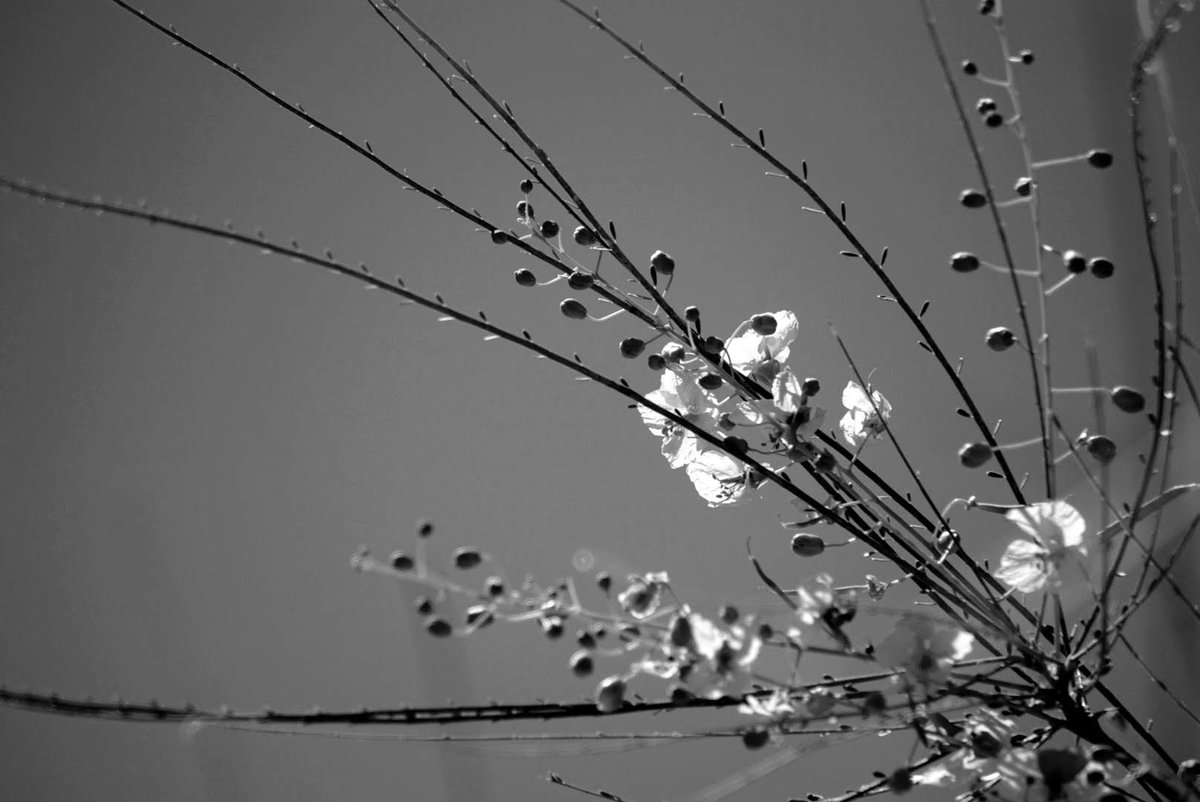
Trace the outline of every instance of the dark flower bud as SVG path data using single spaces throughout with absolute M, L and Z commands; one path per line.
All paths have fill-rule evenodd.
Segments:
M 969 189 L 961 192 L 959 198 L 961 204 L 968 209 L 976 209 L 984 207 L 987 202 L 986 198 L 980 191 Z
M 756 750 L 761 748 L 769 742 L 770 736 L 769 730 L 764 727 L 753 727 L 742 732 L 742 741 L 745 748 L 749 750 Z
M 986 344 L 993 350 L 999 352 L 1005 351 L 1015 343 L 1016 339 L 1014 333 L 1010 330 L 1004 327 L 994 327 L 987 332 L 986 339 Z
M 724 381 L 720 375 L 709 373 L 702 376 L 697 380 L 697 384 L 702 388 L 708 390 L 715 390 L 721 387 Z
M 594 664 L 593 659 L 589 653 L 585 651 L 576 651 L 570 659 L 570 666 L 572 671 L 576 676 L 583 677 L 591 675 L 594 669 Z
M 1029 177 L 1025 176 L 1018 179 L 1014 185 L 1014 189 L 1017 195 L 1021 197 L 1027 197 L 1031 195 L 1033 184 L 1033 180 Z
M 389 559 L 391 566 L 398 571 L 407 571 L 413 569 L 415 565 L 413 558 L 409 555 L 402 551 L 397 551 L 392 553 Z
M 1109 151 L 1097 149 L 1093 149 L 1088 152 L 1087 157 L 1088 164 L 1098 169 L 1105 169 L 1111 166 L 1113 162 L 1113 156 Z
M 449 622 L 439 617 L 430 617 L 425 622 L 425 628 L 428 633 L 436 637 L 446 637 L 452 634 L 453 628 Z
M 807 396 L 810 397 L 817 395 L 820 390 L 820 383 L 818 379 L 814 378 L 806 378 L 802 384 L 802 393 Z
M 1021 51 L 1018 55 L 1020 62 L 1025 65 L 1028 65 L 1033 63 L 1035 59 L 1034 53 L 1030 50 L 1026 49 Z
M 586 630 L 579 630 L 577 634 L 576 641 L 581 648 L 588 649 L 592 649 L 596 648 L 597 644 L 595 636 L 590 632 Z
M 725 349 L 725 343 L 721 338 L 714 336 L 707 336 L 702 344 L 702 350 L 709 355 L 718 355 Z
M 680 705 L 695 699 L 695 694 L 683 685 L 674 685 L 670 691 L 670 699 L 673 704 Z
M 767 336 L 774 334 L 777 329 L 777 320 L 772 314 L 759 314 L 752 317 L 751 322 L 751 329 L 760 335 Z
M 546 637 L 551 640 L 556 640 L 562 637 L 565 631 L 564 623 L 562 618 L 554 615 L 541 617 L 540 621 L 543 631 Z
M 610 591 L 612 583 L 612 579 L 610 574 L 604 571 L 597 573 L 595 580 L 598 587 L 606 594 Z
M 665 369 L 666 365 L 666 361 L 660 354 L 651 354 L 647 359 L 647 364 L 650 369 L 654 371 L 660 371 Z
M 1110 396 L 1113 403 L 1121 410 L 1128 413 L 1136 413 L 1141 411 L 1145 405 L 1145 398 L 1140 392 L 1133 388 L 1126 386 L 1118 386 L 1113 389 Z
M 521 286 L 527 287 L 536 286 L 537 280 L 535 275 L 530 269 L 522 268 L 514 272 L 514 277 L 517 283 Z
M 413 605 L 417 612 L 423 615 L 428 615 L 433 611 L 434 607 L 432 602 L 428 597 L 420 596 L 414 600 Z
M 898 795 L 905 793 L 914 787 L 914 782 L 911 772 L 905 768 L 896 769 L 888 778 L 888 787 L 891 792 Z
M 1200 777 L 1200 760 L 1193 758 L 1182 761 L 1179 765 L 1178 774 L 1179 779 L 1189 786 L 1193 785 Z
M 601 682 L 596 692 L 595 697 L 596 706 L 601 712 L 608 713 L 621 709 L 625 704 L 626 683 L 618 676 L 610 676 Z
M 644 352 L 645 342 L 639 338 L 631 337 L 622 340 L 619 345 L 621 355 L 626 358 L 635 358 Z
M 887 711 L 887 703 L 886 698 L 882 692 L 876 691 L 871 691 L 864 696 L 862 702 L 865 715 L 881 715 Z
M 560 226 L 556 221 L 550 220 L 544 220 L 540 225 L 540 233 L 544 238 L 549 239 L 556 237 L 560 231 Z
M 503 581 L 500 577 L 492 576 L 487 579 L 485 583 L 485 590 L 488 595 L 494 597 L 502 595 L 506 589 Z
M 494 616 L 491 609 L 488 605 L 478 604 L 467 608 L 465 612 L 465 621 L 468 627 L 474 626 L 477 630 L 489 625 L 494 622 Z
M 727 625 L 732 625 L 736 623 L 740 617 L 740 613 L 736 607 L 727 604 L 720 607 L 718 614 L 719 618 Z
M 770 386 L 778 374 L 783 369 L 781 363 L 777 360 L 772 358 L 763 361 L 757 364 L 751 372 L 754 379 L 765 385 Z
M 1004 119 L 1003 115 L 995 111 L 987 113 L 984 117 L 984 122 L 987 127 L 992 128 L 1000 127 L 1004 123 Z
M 509 241 L 509 236 L 506 232 L 499 230 L 495 230 L 490 233 L 491 241 L 495 244 L 504 244 Z
M 1070 273 L 1077 274 L 1087 271 L 1087 261 L 1083 254 L 1075 250 L 1068 250 L 1062 253 L 1063 264 Z
M 958 252 L 953 254 L 950 260 L 950 266 L 955 272 L 966 273 L 976 271 L 980 266 L 980 261 L 974 254 L 967 252 Z
M 733 430 L 736 425 L 728 413 L 722 413 L 718 420 L 718 427 L 727 432 Z
M 1106 279 L 1111 277 L 1114 272 L 1114 264 L 1109 260 L 1102 257 L 1094 257 L 1089 261 L 1088 266 L 1094 276 L 1100 279 Z
M 433 522 L 427 519 L 420 519 L 417 523 L 416 527 L 418 536 L 422 538 L 428 538 L 433 534 L 434 528 Z
M 531 193 L 534 188 L 533 181 L 527 178 L 522 180 L 519 185 L 520 191 L 525 194 Z
M 534 215 L 534 210 L 531 204 L 524 200 L 522 200 L 517 203 L 516 208 L 519 218 L 526 220 L 532 219 Z
M 997 110 L 997 103 L 991 98 L 985 97 L 979 99 L 976 104 L 977 111 L 981 114 L 985 114 Z
M 574 270 L 568 277 L 568 286 L 572 289 L 580 291 L 588 289 L 592 287 L 594 283 L 594 276 L 590 272 L 579 270 Z
M 984 16 L 991 15 L 995 10 L 996 5 L 995 0 L 980 0 L 978 8 L 980 14 Z
M 483 562 L 483 556 L 477 549 L 461 547 L 454 552 L 453 559 L 456 568 L 463 570 L 474 568 Z
M 576 244 L 582 247 L 590 247 L 594 246 L 598 243 L 598 239 L 593 231 L 581 225 L 575 228 L 573 235 L 573 239 Z
M 977 468 L 987 463 L 991 458 L 993 454 L 992 448 L 986 444 L 978 442 L 964 445 L 958 452 L 958 456 L 962 465 L 969 468 Z
M 797 555 L 803 557 L 813 557 L 822 554 L 825 550 L 825 544 L 822 538 L 817 535 L 805 533 L 799 533 L 793 536 L 791 543 L 791 550 Z
M 693 638 L 693 632 L 690 620 L 687 616 L 681 615 L 677 615 L 671 622 L 669 632 L 669 639 L 672 645 L 678 648 L 685 648 L 692 644 Z
M 729 451 L 739 455 L 744 455 L 748 449 L 748 442 L 742 438 L 734 436 L 728 436 L 722 441 L 725 448 Z
M 656 250 L 652 255 L 650 259 L 651 266 L 655 268 L 657 272 L 665 276 L 671 276 L 675 269 L 675 261 L 670 255 L 660 250 Z
M 774 628 L 768 623 L 764 622 L 759 625 L 757 634 L 760 639 L 765 641 L 771 639 L 775 633 Z
M 829 472 L 833 470 L 836 466 L 836 460 L 828 450 L 821 450 L 813 460 L 813 465 L 818 471 Z
M 1087 438 L 1085 442 L 1085 447 L 1090 456 L 1104 465 L 1116 457 L 1117 448 L 1113 440 L 1105 435 L 1094 435 Z
M 560 310 L 563 315 L 572 319 L 582 319 L 587 317 L 587 309 L 582 303 L 575 299 L 568 298 L 561 302 L 560 306 Z
M 968 60 L 961 61 L 961 68 L 966 75 L 971 76 L 977 75 L 978 71 L 978 66 L 974 61 Z
M 700 310 L 695 306 L 688 306 L 685 310 L 685 318 L 688 322 L 695 323 L 699 321 L 700 317 Z

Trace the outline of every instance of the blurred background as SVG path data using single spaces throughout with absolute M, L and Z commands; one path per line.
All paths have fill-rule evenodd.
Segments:
M 780 522 L 797 514 L 777 493 L 750 507 L 710 511 L 621 399 L 532 356 L 313 268 L 161 227 L 62 210 L 3 193 L 0 205 L 0 683 L 69 695 L 282 709 L 584 699 L 596 684 L 568 671 L 569 642 L 549 643 L 536 625 L 493 627 L 468 639 L 431 640 L 410 608 L 412 591 L 349 569 L 360 543 L 380 554 L 411 545 L 417 518 L 433 518 L 435 559 L 464 544 L 487 550 L 512 580 L 572 576 L 582 554 L 614 572 L 669 570 L 678 595 L 709 616 L 723 603 L 769 603 L 745 559 L 745 537 L 783 585 L 793 586 L 827 570 L 846 583 L 886 569 L 842 548 L 814 561 L 793 557 Z M 642 361 L 622 361 L 616 343 L 641 332 L 632 320 L 569 322 L 556 310 L 566 288 L 521 289 L 512 271 L 536 266 L 425 200 L 110 3 L 9 0 L 0 7 L 0 173 L 68 190 L 162 208 L 358 261 L 585 359 L 648 392 L 658 383 Z M 672 300 L 702 308 L 706 332 L 726 335 L 751 314 L 790 308 L 802 321 L 790 364 L 822 382 L 832 424 L 849 371 L 828 331 L 831 322 L 895 409 L 893 423 L 935 496 L 1006 500 L 1002 483 L 958 467 L 954 451 L 975 436 L 943 376 L 861 262 L 840 258 L 837 234 L 802 198 L 597 33 L 554 2 L 411 1 L 404 5 L 510 105 L 636 259 L 663 248 L 678 261 Z M 741 4 L 667 1 L 603 4 L 602 16 L 686 81 L 795 166 L 807 159 L 811 179 L 875 252 L 889 247 L 888 268 L 916 305 L 929 298 L 928 320 L 990 418 L 1003 418 L 1002 443 L 1036 435 L 1025 356 L 986 350 L 984 331 L 1017 322 L 1005 276 L 951 273 L 947 257 L 960 249 L 1002 260 L 987 214 L 959 206 L 958 193 L 978 183 L 915 3 L 826 2 Z M 541 779 L 547 771 L 633 799 L 686 798 L 762 759 L 725 740 L 605 755 L 515 757 L 413 743 L 304 737 L 76 720 L 0 708 L 0 797 L 49 800 L 564 799 Z M 1037 56 L 1017 73 L 1035 159 L 1110 149 L 1114 168 L 1060 167 L 1040 175 L 1044 241 L 1114 261 L 1111 281 L 1082 277 L 1051 297 L 1057 385 L 1088 384 L 1082 341 L 1096 342 L 1105 382 L 1151 389 L 1153 309 L 1127 130 L 1129 66 L 1139 36 L 1134 4 L 1077 2 L 1010 6 L 1011 47 Z M 146 10 L 448 196 L 504 227 L 513 226 L 521 172 L 439 87 L 363 2 L 145 0 Z M 730 798 L 776 798 L 839 790 L 905 758 L 910 743 L 903 738 L 804 758 Z M 1131 636 L 1152 648 L 1164 678 L 1197 699 L 1183 647 L 1196 631 L 1167 603 L 1135 618 Z M 987 75 L 1002 74 L 997 39 L 971 3 L 937 4 L 951 62 L 972 58 Z M 1167 742 L 1194 745 L 1197 731 L 1125 661 L 1115 681 Z M 971 113 L 1001 198 L 1020 175 L 1019 153 L 1008 131 L 985 129 Z M 575 730 L 685 729 L 730 723 L 731 714 L 582 722 Z M 955 518 L 969 547 L 994 560 L 1008 540 L 1003 521 L 979 515 Z M 1177 82 L 1199 67 L 1198 30 L 1189 18 L 1166 50 Z M 1132 476 L 1145 419 L 1111 414 L 1108 424 Z M 1005 211 L 1020 267 L 1034 263 L 1026 211 Z M 1066 397 L 1060 408 L 1072 431 L 1094 426 L 1085 396 Z M 1088 516 L 1096 515 L 1079 473 L 1067 464 L 1060 481 Z M 1009 113 L 1002 91 L 961 78 L 966 103 L 990 95 Z M 1197 108 L 1179 108 L 1183 142 L 1197 151 Z M 1018 473 L 1039 471 L 1036 448 L 1012 456 Z M 898 476 L 889 448 L 873 444 L 868 458 Z M 1156 187 L 1166 187 L 1164 149 L 1154 144 Z M 1197 471 L 1194 427 L 1179 451 Z M 1116 472 L 1115 497 L 1131 501 L 1134 488 Z M 538 214 L 566 219 L 535 191 Z M 544 726 L 485 729 L 487 733 L 551 731 Z M 1195 253 L 1195 226 L 1184 229 L 1185 253 Z

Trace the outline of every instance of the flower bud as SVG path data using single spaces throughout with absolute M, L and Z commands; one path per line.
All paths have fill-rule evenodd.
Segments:
M 976 209 L 984 207 L 987 203 L 986 196 L 978 190 L 968 189 L 961 192 L 959 198 L 961 204 L 968 209 Z
M 434 606 L 431 600 L 424 596 L 418 596 L 413 603 L 414 607 L 419 614 L 424 615 L 430 614 L 433 610 Z
M 427 519 L 422 519 L 417 522 L 417 533 L 420 538 L 428 538 L 433 534 L 434 528 L 433 522 Z
M 751 319 L 751 329 L 762 336 L 768 336 L 774 334 L 777 329 L 777 320 L 772 314 L 756 314 Z
M 871 691 L 864 696 L 862 700 L 864 714 L 869 716 L 874 715 L 883 715 L 887 710 L 887 700 L 883 693 L 878 691 Z
M 1110 396 L 1113 403 L 1121 410 L 1128 413 L 1136 413 L 1141 411 L 1145 405 L 1145 398 L 1140 392 L 1133 388 L 1126 386 L 1118 386 L 1113 389 Z
M 722 413 L 718 420 L 718 427 L 724 431 L 731 431 L 737 426 L 728 413 Z
M 483 556 L 477 549 L 461 547 L 454 552 L 453 561 L 457 569 L 465 570 L 476 567 L 483 562 Z
M 958 456 L 962 465 L 969 468 L 977 468 L 987 463 L 991 458 L 993 454 L 992 448 L 986 444 L 978 442 L 964 445 L 958 452 Z
M 415 563 L 412 557 L 402 551 L 394 551 L 389 559 L 391 566 L 398 571 L 407 571 L 414 568 Z
M 1117 447 L 1112 439 L 1104 435 L 1094 435 L 1087 438 L 1085 442 L 1085 447 L 1090 456 L 1102 464 L 1106 464 L 1116 457 Z
M 529 220 L 533 218 L 534 214 L 534 210 L 531 204 L 524 200 L 522 200 L 517 203 L 516 208 L 519 218 L 523 220 Z
M 1018 179 L 1014 186 L 1014 190 L 1019 197 L 1028 197 L 1031 195 L 1033 187 L 1033 181 L 1029 176 L 1025 176 Z
M 669 632 L 669 639 L 671 644 L 678 648 L 686 648 L 692 644 L 693 640 L 693 631 L 690 620 L 686 615 L 676 615 L 671 622 Z
M 905 768 L 898 768 L 888 777 L 888 789 L 893 793 L 899 795 L 910 791 L 914 786 L 914 782 L 911 772 Z
M 977 111 L 981 114 L 985 114 L 997 110 L 997 103 L 991 98 L 985 97 L 979 99 L 976 104 Z
M 428 633 L 436 637 L 446 637 L 452 634 L 453 628 L 448 621 L 439 617 L 430 617 L 425 622 L 425 628 Z
M 661 371 L 665 369 L 666 365 L 666 361 L 660 354 L 651 354 L 647 359 L 647 364 L 650 369 L 654 371 Z
M 625 702 L 626 684 L 619 676 L 610 676 L 602 681 L 598 687 L 595 696 L 596 706 L 600 712 L 607 713 L 615 712 L 623 707 Z
M 598 239 L 594 232 L 584 226 L 581 225 L 576 227 L 573 233 L 573 239 L 576 244 L 582 247 L 591 247 L 598 244 Z
M 565 629 L 563 620 L 560 616 L 552 615 L 541 617 L 540 622 L 544 635 L 551 640 L 557 640 L 563 636 Z
M 535 274 L 529 269 L 523 268 L 514 272 L 514 278 L 519 285 L 525 287 L 531 287 L 536 285 L 537 281 Z
M 582 629 L 577 632 L 576 641 L 581 648 L 588 649 L 592 649 L 596 648 L 597 644 L 595 636 L 587 630 Z
M 1075 250 L 1068 250 L 1062 253 L 1063 264 L 1070 273 L 1077 274 L 1087 271 L 1087 261 L 1083 254 Z
M 968 60 L 963 60 L 960 66 L 964 73 L 969 76 L 975 76 L 978 72 L 978 66 L 974 61 Z
M 656 250 L 652 255 L 650 259 L 650 264 L 655 268 L 657 272 L 665 276 L 669 276 L 673 274 L 675 269 L 675 261 L 670 255 L 660 250 Z
M 770 739 L 770 731 L 762 726 L 749 728 L 742 733 L 742 741 L 745 748 L 749 750 L 756 750 L 766 745 Z
M 756 365 L 751 372 L 752 378 L 766 386 L 770 386 L 783 367 L 778 360 L 772 358 L 764 360 Z
M 490 233 L 491 241 L 495 244 L 504 244 L 509 241 L 509 237 L 508 233 L 500 230 L 495 230 Z
M 522 193 L 526 194 L 530 193 L 534 188 L 533 181 L 527 178 L 520 181 L 519 188 Z
M 732 625 L 736 623 L 740 617 L 740 613 L 737 608 L 732 605 L 726 604 L 721 606 L 718 612 L 718 616 L 722 622 L 728 625 Z
M 621 340 L 619 347 L 621 355 L 626 358 L 635 358 L 643 352 L 645 347 L 645 342 L 639 338 L 631 337 Z
M 1088 151 L 1087 158 L 1089 165 L 1098 169 L 1105 169 L 1111 166 L 1113 162 L 1113 156 L 1109 151 L 1098 149 Z
M 612 580 L 611 575 L 607 572 L 601 571 L 596 574 L 595 580 L 597 585 L 601 591 L 607 594 L 611 590 Z
M 820 390 L 820 383 L 818 379 L 814 378 L 806 378 L 802 384 L 802 393 L 807 396 L 810 397 L 817 395 Z
M 685 318 L 688 322 L 695 323 L 699 321 L 700 317 L 700 310 L 695 306 L 688 306 L 685 310 Z
M 966 273 L 976 271 L 980 266 L 980 260 L 973 254 L 966 252 L 958 252 L 953 254 L 950 260 L 950 266 L 955 272 Z
M 828 450 L 822 450 L 813 460 L 813 465 L 818 471 L 825 472 L 832 472 L 836 466 L 836 460 Z
M 572 671 L 576 676 L 583 677 L 589 676 L 593 673 L 594 667 L 593 657 L 586 651 L 581 650 L 574 653 L 570 659 L 570 666 Z
M 999 352 L 1005 351 L 1015 343 L 1015 336 L 1012 331 L 1004 327 L 994 327 L 987 332 L 986 339 L 986 343 L 990 349 Z
M 708 373 L 697 379 L 697 384 L 702 388 L 708 390 L 715 390 L 721 387 L 724 380 L 717 374 Z
M 1089 261 L 1088 266 L 1094 276 L 1100 279 L 1106 279 L 1111 277 L 1114 272 L 1114 264 L 1109 260 L 1102 257 L 1094 257 Z
M 579 291 L 586 290 L 592 287 L 594 283 L 594 277 L 591 273 L 581 270 L 574 270 L 568 277 L 568 284 L 570 288 Z
M 747 451 L 749 446 L 746 440 L 742 438 L 734 436 L 726 436 L 722 442 L 726 449 L 731 452 L 740 455 L 744 455 Z
M 1032 64 L 1035 59 L 1034 53 L 1030 50 L 1026 49 L 1019 52 L 1018 57 L 1020 63 L 1027 65 Z
M 805 703 L 805 709 L 812 717 L 817 718 L 825 716 L 834 708 L 836 700 L 834 696 L 825 690 L 819 689 L 815 689 L 806 696 Z
M 560 307 L 560 312 L 565 316 L 572 319 L 582 319 L 587 317 L 587 309 L 582 303 L 575 299 L 569 298 L 561 302 Z
M 502 595 L 506 589 L 503 580 L 497 576 L 492 576 L 487 579 L 485 583 L 485 592 L 490 596 L 494 597 Z
M 704 339 L 701 347 L 704 353 L 715 356 L 721 354 L 725 347 L 725 342 L 719 337 L 713 336 L 709 336 Z
M 992 128 L 1000 127 L 1004 123 L 1004 119 L 1003 115 L 995 111 L 987 113 L 984 117 L 984 122 L 987 127 Z
M 670 691 L 670 699 L 672 704 L 679 705 L 689 702 L 695 699 L 695 694 L 689 689 L 682 685 L 674 685 Z
M 547 219 L 541 222 L 539 230 L 541 234 L 544 238 L 549 239 L 556 237 L 560 231 L 560 226 L 556 221 Z
M 791 550 L 797 555 L 803 557 L 813 557 L 822 554 L 825 550 L 825 544 L 822 538 L 817 535 L 806 533 L 799 533 L 793 536 L 791 543 Z

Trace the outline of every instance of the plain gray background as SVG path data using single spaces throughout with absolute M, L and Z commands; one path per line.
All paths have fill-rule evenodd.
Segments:
M 843 549 L 818 562 L 791 557 L 779 521 L 795 514 L 777 495 L 751 508 L 709 511 L 620 399 L 553 366 L 317 270 L 162 228 L 72 212 L 0 195 L 0 682 L 69 694 L 284 709 L 583 698 L 595 684 L 569 675 L 569 643 L 549 644 L 534 626 L 495 627 L 466 641 L 427 639 L 392 585 L 350 572 L 349 556 L 363 542 L 381 554 L 410 542 L 417 517 L 436 519 L 435 554 L 470 543 L 493 553 L 513 579 L 567 575 L 580 548 L 617 570 L 669 570 L 680 595 L 709 614 L 722 602 L 767 602 L 743 557 L 746 536 L 784 585 L 830 570 L 845 582 L 882 569 Z M 522 290 L 510 276 L 527 262 L 430 204 L 108 3 L 8 0 L 0 11 L 0 172 L 91 195 L 137 200 L 358 260 L 607 368 L 649 391 L 656 378 L 616 354 L 616 342 L 639 331 L 630 320 L 577 324 L 558 315 L 563 289 Z M 707 331 L 725 335 L 752 313 L 792 308 L 803 321 L 791 364 L 823 381 L 832 424 L 848 371 L 827 331 L 832 322 L 896 409 L 894 423 L 939 499 L 972 494 L 1003 500 L 1000 483 L 958 468 L 953 452 L 973 436 L 943 378 L 862 264 L 839 257 L 836 233 L 742 150 L 581 21 L 552 2 L 418 2 L 407 5 L 506 100 L 638 259 L 665 248 L 679 263 L 672 299 L 702 307 Z M 986 215 L 957 205 L 959 190 L 977 183 L 914 4 L 663 2 L 606 3 L 603 16 L 750 130 L 755 129 L 792 165 L 806 158 L 814 183 L 832 202 L 847 201 L 851 222 L 915 301 L 931 299 L 930 322 L 1008 441 L 1033 435 L 1024 355 L 986 351 L 983 331 L 1016 322 L 1004 276 L 951 274 L 945 262 L 958 249 L 1000 259 Z M 606 756 L 501 759 L 428 745 L 306 738 L 73 720 L 0 709 L 0 795 L 7 799 L 564 799 L 539 779 L 547 770 L 636 799 L 682 798 L 755 762 L 736 742 L 692 744 Z M 1107 380 L 1150 388 L 1151 305 L 1130 163 L 1125 97 L 1137 26 L 1129 3 L 1012 3 L 1010 38 L 1038 58 L 1020 73 L 1035 158 L 1109 147 L 1118 157 L 1114 170 L 1058 169 L 1043 176 L 1045 240 L 1114 259 L 1119 273 L 1106 284 L 1085 277 L 1053 298 L 1059 384 L 1085 384 L 1081 338 L 1098 342 Z M 512 226 L 520 172 L 461 112 L 362 2 L 146 2 L 147 10 L 487 218 Z M 904 757 L 909 740 L 897 739 L 885 756 L 855 746 L 795 764 L 734 797 L 772 799 L 840 788 Z M 969 2 L 939 8 L 950 53 L 998 74 L 996 41 Z M 977 126 L 1001 195 L 1019 174 L 1011 136 Z M 728 723 L 729 717 L 583 722 L 582 730 L 672 729 Z M 1002 521 L 963 518 L 967 542 L 993 559 L 1005 543 Z M 1168 679 L 1191 674 L 1170 652 L 1170 615 L 1147 613 L 1168 628 L 1144 630 Z M 1169 45 L 1181 98 L 1199 49 L 1190 24 Z M 1149 699 L 1137 703 L 1168 739 L 1195 739 L 1177 713 Z M 1023 267 L 1033 258 L 1024 211 L 1007 212 Z M 1073 430 L 1090 425 L 1088 407 L 1079 396 L 1061 406 Z M 1132 452 L 1141 422 L 1111 418 L 1116 439 Z M 1196 143 L 1196 109 L 1184 107 L 1185 142 Z M 1118 681 L 1139 689 L 1146 681 L 1126 666 Z M 880 444 L 871 458 L 890 471 L 896 462 Z M 1036 470 L 1036 452 L 1016 455 L 1018 470 Z M 1000 90 L 962 83 L 972 101 Z

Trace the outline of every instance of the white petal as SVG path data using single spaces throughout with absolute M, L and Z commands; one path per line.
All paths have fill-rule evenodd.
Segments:
M 861 410 L 867 413 L 872 411 L 871 404 L 863 388 L 857 383 L 853 381 L 849 381 L 842 394 L 842 402 L 844 407 L 848 410 Z
M 1001 565 L 994 575 L 1003 583 L 1023 593 L 1035 592 L 1044 586 L 1047 578 L 1045 559 L 1045 552 L 1040 545 L 1022 539 L 1018 539 L 1010 543 L 1001 559 Z
M 738 504 L 746 499 L 749 486 L 749 481 L 741 464 L 722 452 L 716 451 L 704 451 L 687 465 L 687 473 L 699 495 L 713 507 Z
M 772 392 L 775 407 L 782 412 L 789 414 L 796 412 L 801 406 L 800 402 L 802 397 L 802 382 L 790 368 L 785 368 L 777 374 L 772 384 Z

